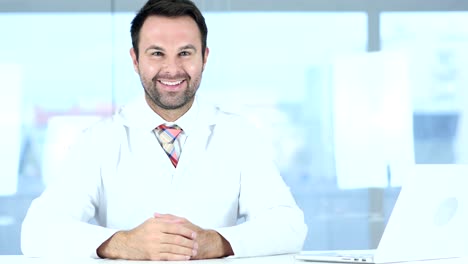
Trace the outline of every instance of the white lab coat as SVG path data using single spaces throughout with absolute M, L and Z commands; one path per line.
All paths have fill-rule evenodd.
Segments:
M 42 195 L 33 201 L 22 226 L 21 247 L 24 254 L 31 256 L 55 256 L 59 255 L 91 257 L 97 257 L 96 250 L 102 243 L 119 230 L 132 229 L 157 213 L 168 213 L 183 217 L 203 228 L 216 230 L 230 242 L 236 257 L 255 256 L 296 252 L 302 249 L 307 230 L 302 212 L 298 207 L 273 162 L 271 152 L 254 127 L 237 115 L 224 112 L 215 107 L 202 105 L 197 99 L 189 112 L 177 121 L 186 134 L 178 167 L 174 168 L 156 139 L 153 129 L 164 121 L 149 108 L 144 99 L 140 98 L 124 108 L 112 117 L 95 124 L 83 133 L 64 164 L 61 177 L 48 186 Z M 97 225 L 88 223 L 93 219 Z M 242 218 L 246 221 L 241 223 L 237 222 Z

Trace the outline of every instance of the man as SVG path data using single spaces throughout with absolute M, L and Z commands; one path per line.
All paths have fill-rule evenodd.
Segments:
M 307 230 L 302 214 L 272 161 L 271 153 L 253 127 L 238 116 L 204 104 L 195 95 L 200 83 L 209 52 L 206 45 L 207 29 L 203 16 L 190 0 L 149 0 L 132 21 L 131 32 L 133 47 L 130 51 L 135 71 L 139 74 L 146 96 L 127 105 L 111 118 L 101 121 L 86 130 L 72 149 L 63 168 L 63 177 L 48 186 L 42 195 L 33 202 L 24 221 L 22 231 L 22 250 L 25 255 L 34 256 L 64 255 L 139 260 L 178 260 L 219 258 L 233 255 L 239 257 L 298 252 L 302 247 Z M 97 224 L 88 223 L 93 219 Z

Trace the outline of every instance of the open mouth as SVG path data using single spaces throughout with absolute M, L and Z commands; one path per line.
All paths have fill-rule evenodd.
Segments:
M 159 82 L 165 85 L 170 86 L 176 86 L 182 83 L 185 80 L 173 81 L 169 81 L 159 80 Z
M 185 81 L 184 79 L 180 80 L 162 80 L 160 79 L 157 81 L 165 87 L 171 89 L 175 89 L 181 86 Z

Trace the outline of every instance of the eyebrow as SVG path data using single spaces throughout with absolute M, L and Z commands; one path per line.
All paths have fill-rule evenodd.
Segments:
M 163 51 L 165 50 L 161 47 L 154 45 L 152 45 L 148 47 L 145 51 L 154 50 Z
M 179 48 L 179 51 L 190 49 L 196 51 L 197 51 L 197 49 L 194 45 L 190 44 L 188 44 Z M 149 46 L 146 50 L 146 51 L 151 50 L 165 51 L 164 48 L 161 47 L 156 45 L 153 45 Z
M 196 47 L 194 45 L 190 44 L 184 46 L 178 49 L 180 50 L 178 51 L 182 50 L 193 49 L 191 50 L 197 51 Z

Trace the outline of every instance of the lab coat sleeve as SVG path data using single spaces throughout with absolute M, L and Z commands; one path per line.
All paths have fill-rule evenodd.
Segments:
M 248 150 L 262 150 L 260 151 L 247 151 L 240 149 L 242 153 L 241 178 L 239 201 L 239 215 L 245 218 L 245 222 L 234 226 L 214 229 L 219 233 L 229 242 L 236 257 L 243 257 L 280 254 L 297 252 L 301 250 L 307 233 L 307 227 L 304 221 L 304 216 L 302 211 L 297 205 L 288 187 L 283 180 L 275 164 L 271 144 L 262 139 L 261 135 L 251 128 L 243 137 L 244 143 L 247 138 L 250 145 Z
M 88 223 L 96 214 L 101 197 L 100 159 L 104 153 L 98 149 L 101 144 L 92 141 L 92 134 L 89 130 L 78 141 L 70 151 L 61 167 L 61 174 L 48 185 L 42 195 L 33 201 L 22 224 L 21 237 L 21 250 L 26 256 L 37 257 L 63 256 L 90 257 L 98 258 L 96 250 L 100 245 L 117 231 Z

